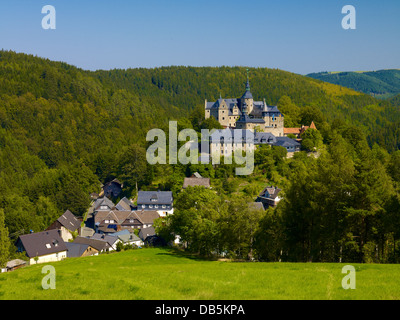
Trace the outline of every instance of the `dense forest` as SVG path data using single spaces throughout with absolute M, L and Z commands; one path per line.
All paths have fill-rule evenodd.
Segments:
M 307 76 L 317 79 L 349 88 L 368 94 L 373 95 L 374 97 L 386 99 L 400 93 L 400 70 L 394 69 L 390 70 L 382 70 L 366 72 L 324 72 L 308 74 Z
M 234 165 L 149 165 L 146 161 L 146 134 L 150 128 L 167 128 L 169 120 L 178 120 L 178 128 L 218 128 L 216 121 L 204 119 L 204 100 L 214 101 L 219 97 L 238 97 L 243 94 L 246 75 L 246 67 L 185 67 L 181 66 L 145 69 L 86 71 L 67 64 L 9 51 L 0 51 L 0 235 L 3 240 L 6 227 L 12 243 L 19 234 L 43 230 L 66 209 L 81 217 L 90 205 L 90 192 L 99 192 L 102 184 L 116 177 L 124 182 L 124 195 L 135 198 L 136 188 L 172 190 L 176 199 L 177 215 L 159 226 L 159 230 L 166 238 L 179 232 L 188 245 L 187 249 L 209 255 L 216 250 L 240 257 L 256 257 L 261 260 L 324 261 L 350 260 L 397 261 L 400 229 L 392 221 L 399 210 L 396 192 L 400 178 L 399 169 L 400 113 L 398 104 L 380 100 L 349 89 L 276 69 L 250 68 L 251 90 L 256 101 L 265 98 L 269 105 L 277 105 L 285 115 L 286 126 L 308 125 L 314 120 L 319 134 L 304 134 L 303 150 L 292 159 L 285 159 L 283 149 L 266 147 L 257 149 L 254 174 L 246 178 L 234 176 Z M 277 209 L 261 213 L 248 210 L 247 205 L 270 182 L 284 189 L 285 199 Z M 197 172 L 212 179 L 213 191 L 181 191 L 183 178 Z M 321 155 L 317 160 L 306 154 L 316 148 Z M 12 246 L 4 245 L 0 250 L 13 252 Z

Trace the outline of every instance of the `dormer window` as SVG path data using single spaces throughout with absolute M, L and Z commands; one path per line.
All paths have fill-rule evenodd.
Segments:
M 50 244 L 46 244 L 46 248 L 49 249 L 51 248 L 51 245 Z

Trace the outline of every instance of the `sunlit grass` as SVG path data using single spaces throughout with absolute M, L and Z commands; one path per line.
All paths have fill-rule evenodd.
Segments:
M 70 259 L 52 264 L 56 271 L 56 289 L 44 290 L 40 284 L 45 275 L 41 273 L 43 265 L 34 265 L 5 274 L 0 274 L 0 299 L 89 299 L 98 300 L 107 299 L 140 300 L 144 299 L 161 300 L 219 300 L 226 299 L 230 300 L 319 299 L 400 299 L 400 265 L 375 265 L 353 264 L 356 269 L 356 290 L 344 290 L 340 284 L 345 275 L 340 272 L 345 264 L 323 263 L 263 263 L 210 261 L 191 258 L 171 250 L 163 249 L 141 249 L 92 257 Z

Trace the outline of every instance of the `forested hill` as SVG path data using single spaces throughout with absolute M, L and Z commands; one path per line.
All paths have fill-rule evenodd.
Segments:
M 308 74 L 307 76 L 316 79 L 350 88 L 380 98 L 389 98 L 400 93 L 400 70 L 396 69 L 392 69 L 390 70 L 383 70 L 367 72 L 324 72 Z
M 165 126 L 169 119 L 179 119 L 190 126 L 203 118 L 204 99 L 215 101 L 221 95 L 225 97 L 239 97 L 243 94 L 246 75 L 246 67 L 168 67 L 152 69 L 133 69 L 90 72 L 59 62 L 7 51 L 0 51 L 0 206 L 5 212 L 6 224 L 11 232 L 43 229 L 64 210 L 68 209 L 78 215 L 83 214 L 89 203 L 88 193 L 98 192 L 101 184 L 114 177 L 135 171 L 137 175 L 150 172 L 134 166 L 129 161 L 143 156 L 145 137 L 148 129 Z M 383 145 L 387 143 L 390 151 L 397 148 L 397 136 L 388 142 L 381 139 L 382 129 L 400 120 L 398 106 L 346 88 L 280 70 L 263 68 L 249 69 L 251 90 L 255 99 L 260 100 L 265 99 L 269 105 L 278 105 L 285 114 L 288 125 L 310 124 L 299 122 L 331 123 L 336 119 L 359 126 Z M 298 118 L 299 110 L 306 108 L 309 112 L 307 119 Z M 139 187 L 152 179 L 148 176 L 141 176 Z

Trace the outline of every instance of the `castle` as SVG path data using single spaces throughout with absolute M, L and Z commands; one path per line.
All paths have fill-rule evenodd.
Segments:
M 280 112 L 276 106 L 267 106 L 265 99 L 262 101 L 254 101 L 250 88 L 249 80 L 247 77 L 246 89 L 241 98 L 236 98 L 222 99 L 222 96 L 215 102 L 209 102 L 205 99 L 205 118 L 214 117 L 225 128 L 248 129 L 258 131 L 271 133 L 277 137 L 284 137 L 284 115 Z

